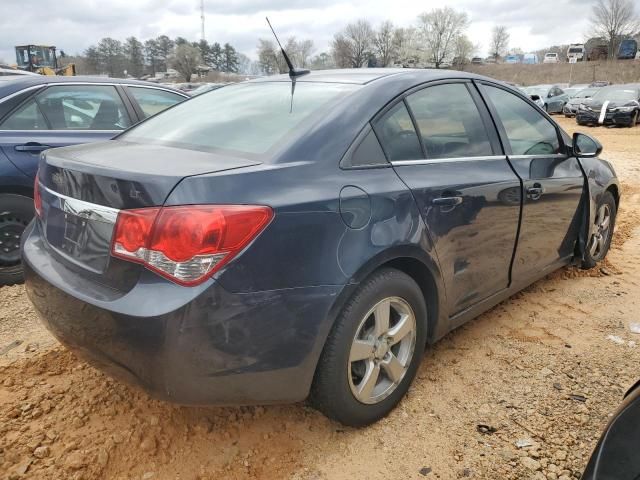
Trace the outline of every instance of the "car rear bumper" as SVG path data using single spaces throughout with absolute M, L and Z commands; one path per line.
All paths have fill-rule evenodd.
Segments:
M 100 290 L 100 286 L 78 283 L 77 275 L 50 255 L 33 222 L 23 236 L 23 255 L 27 293 L 45 325 L 60 342 L 98 368 L 115 377 L 142 387 L 154 397 L 182 404 L 213 405 L 282 403 L 300 401 L 308 395 L 318 357 L 330 326 L 331 308 L 343 286 L 322 286 L 240 294 L 229 293 L 213 279 L 199 289 L 178 286 L 164 280 L 160 284 L 151 271 L 143 274 L 139 283 L 128 293 L 115 294 Z M 183 305 L 178 305 L 176 298 L 188 299 Z
M 602 124 L 605 125 L 620 125 L 627 126 L 632 123 L 633 119 L 632 113 L 611 112 L 607 112 Z M 581 110 L 576 113 L 576 119 L 578 123 L 587 124 L 600 124 L 599 118 L 600 116 L 600 112 L 592 112 Z

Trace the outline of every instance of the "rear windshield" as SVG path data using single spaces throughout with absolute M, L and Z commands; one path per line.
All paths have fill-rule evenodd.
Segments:
M 292 105 L 291 82 L 265 82 L 261 83 L 245 83 L 226 87 L 205 93 L 165 111 L 126 132 L 118 139 L 134 142 L 160 144 L 202 151 L 227 151 L 247 155 L 257 155 L 264 154 L 301 129 L 305 123 L 322 118 L 322 111 L 329 108 L 340 98 L 357 89 L 357 85 L 323 83 L 297 82 Z

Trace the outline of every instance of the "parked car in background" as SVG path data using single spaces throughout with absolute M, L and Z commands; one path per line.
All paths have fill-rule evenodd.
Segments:
M 607 86 L 611 85 L 611 82 L 607 81 L 594 81 L 588 86 L 590 87 L 594 87 L 598 88 Z
M 537 54 L 533 53 L 526 53 L 523 58 L 523 62 L 521 63 L 528 64 L 538 64 L 539 60 Z
M 635 59 L 638 52 L 638 42 L 634 39 L 624 39 L 620 44 L 617 57 L 618 59 L 623 60 L 631 59 L 631 60 Z
M 186 82 L 184 83 L 179 83 L 173 84 L 173 87 L 176 88 L 181 91 L 187 93 L 189 93 L 198 88 L 203 84 L 198 83 Z
M 0 67 L 0 76 L 4 76 L 2 77 L 9 76 L 35 76 L 40 75 L 36 73 L 23 70 L 11 68 L 6 68 Z
M 638 447 L 640 443 L 640 381 L 627 392 L 622 403 L 612 415 L 599 440 L 582 475 L 581 480 L 636 480 L 640 478 L 640 455 L 638 455 Z
M 570 85 L 565 86 L 561 86 L 561 84 L 557 84 L 567 95 L 570 99 L 571 98 L 581 91 L 589 87 L 588 84 L 576 84 L 569 86 Z
M 39 157 L 45 149 L 109 139 L 135 123 L 187 98 L 186 94 L 141 81 L 88 77 L 64 77 L 36 75 L 17 77 L 10 81 L 0 81 L 0 242 L 0 285 L 16 283 L 22 280 L 22 270 L 19 252 L 20 235 L 33 216 L 33 184 Z
M 571 61 L 571 59 L 576 59 L 573 61 L 579 62 L 585 59 L 585 44 L 571 44 L 567 50 L 566 59 L 567 63 Z
M 635 126 L 640 119 L 640 84 L 630 84 L 628 85 L 619 85 L 603 87 L 599 89 L 592 97 L 587 99 L 579 106 L 576 116 L 576 120 L 579 125 L 615 125 L 631 127 Z
M 604 38 L 592 37 L 585 43 L 586 57 L 588 61 L 607 60 L 609 51 L 608 43 Z
M 474 64 L 483 64 L 484 62 L 484 60 L 480 57 L 474 57 L 471 59 L 471 63 Z
M 544 57 L 543 62 L 544 63 L 558 63 L 559 61 L 559 57 L 558 53 L 554 52 L 547 52 Z
M 564 105 L 569 100 L 567 95 L 560 87 L 553 85 L 538 85 L 536 86 L 525 87 L 525 92 L 549 114 L 558 113 L 562 113 Z M 535 97 L 538 97 L 539 102 Z
M 215 90 L 224 86 L 228 84 L 226 83 L 204 83 L 206 84 L 201 84 L 200 86 L 193 90 L 188 93 L 192 96 L 196 96 L 209 91 Z
M 522 63 L 522 59 L 520 55 L 514 54 L 512 55 L 507 55 L 504 60 L 504 63 L 511 64 L 517 64 Z
M 25 233 L 22 246 L 27 293 L 46 326 L 60 341 L 111 374 L 141 385 L 157 397 L 183 404 L 242 404 L 296 402 L 307 398 L 327 416 L 349 425 L 362 426 L 382 418 L 400 402 L 414 378 L 427 345 L 535 281 L 571 262 L 590 268 L 605 257 L 611 241 L 619 198 L 619 184 L 611 164 L 597 158 L 602 148 L 595 139 L 580 133 L 570 136 L 520 92 L 500 82 L 460 71 L 384 69 L 314 71 L 297 78 L 294 96 L 288 74 L 232 85 L 195 97 L 132 128 L 113 141 L 47 151 L 40 160 L 35 201 L 38 214 Z
M 592 97 L 598 90 L 598 88 L 585 88 L 579 90 L 576 94 L 571 95 L 567 102 L 563 108 L 563 112 L 566 117 L 574 117 L 577 113 L 579 106 L 587 99 Z

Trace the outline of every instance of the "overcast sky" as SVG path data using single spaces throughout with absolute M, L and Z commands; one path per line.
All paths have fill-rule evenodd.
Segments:
M 103 37 L 109 36 L 122 40 L 131 35 L 144 39 L 164 34 L 171 37 L 182 36 L 196 41 L 200 36 L 200 0 L 0 0 L 0 59 L 15 63 L 13 46 L 27 43 L 55 45 L 70 54 L 79 53 Z M 264 18 L 268 14 L 281 39 L 293 35 L 300 39 L 311 38 L 314 42 L 317 54 L 327 49 L 333 34 L 348 22 L 364 17 L 375 25 L 387 18 L 399 26 L 408 26 L 414 23 L 418 14 L 444 4 L 445 2 L 398 0 L 205 0 L 206 23 L 206 39 L 211 42 L 228 42 L 250 57 L 255 59 L 257 39 L 271 37 Z M 481 47 L 477 54 L 486 56 L 492 25 L 506 24 L 511 36 L 510 47 L 520 47 L 525 51 L 536 50 L 550 45 L 582 42 L 588 32 L 590 8 L 594 0 L 450 0 L 445 4 L 467 13 L 472 21 L 467 33 L 473 42 Z

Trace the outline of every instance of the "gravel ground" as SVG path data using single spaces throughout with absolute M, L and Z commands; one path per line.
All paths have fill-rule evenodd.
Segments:
M 606 263 L 589 272 L 568 268 L 555 273 L 447 336 L 426 354 L 414 385 L 400 407 L 378 424 L 359 430 L 341 427 L 304 405 L 239 408 L 183 408 L 152 400 L 143 392 L 111 380 L 65 350 L 40 326 L 21 286 L 0 288 L 0 479 L 208 479 L 283 478 L 295 480 L 421 478 L 534 479 L 578 479 L 601 430 L 627 388 L 640 377 L 640 336 L 630 332 L 629 323 L 640 322 L 640 146 L 640 127 L 633 129 L 586 129 L 605 144 L 604 157 L 613 161 L 625 187 L 613 248 Z M 568 131 L 574 130 L 575 122 L 559 119 Z

